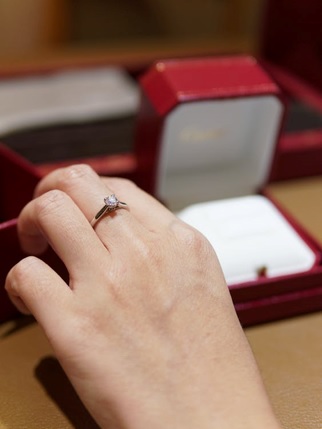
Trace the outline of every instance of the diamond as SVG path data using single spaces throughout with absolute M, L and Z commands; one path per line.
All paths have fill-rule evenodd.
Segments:
M 105 198 L 104 197 L 104 201 L 108 209 L 114 209 L 118 207 L 119 203 L 119 201 L 115 195 L 116 194 L 113 194 L 109 196 Z

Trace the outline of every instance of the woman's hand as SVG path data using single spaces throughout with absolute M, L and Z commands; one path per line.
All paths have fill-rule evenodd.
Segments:
M 31 312 L 42 326 L 58 358 L 80 397 L 100 426 L 104 428 L 199 428 L 278 428 L 265 393 L 252 355 L 238 321 L 214 250 L 202 235 L 176 218 L 172 213 L 132 183 L 121 179 L 101 179 L 88 166 L 80 165 L 55 171 L 42 180 L 36 190 L 35 199 L 24 208 L 18 220 L 18 229 L 22 247 L 29 254 L 40 255 L 49 243 L 68 268 L 70 278 L 69 286 L 48 266 L 35 256 L 28 257 L 17 264 L 8 274 L 6 288 L 12 300 L 22 312 Z M 104 204 L 103 198 L 113 193 L 128 204 L 128 209 L 120 209 L 105 215 L 92 228 L 90 221 Z

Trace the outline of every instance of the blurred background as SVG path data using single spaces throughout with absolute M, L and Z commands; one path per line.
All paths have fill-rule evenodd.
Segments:
M 122 64 L 126 66 L 148 64 L 153 60 L 167 57 L 210 54 L 228 54 L 243 53 L 259 55 L 272 62 L 293 71 L 298 75 L 307 79 L 322 90 L 322 0 L 316 0 L 108 0 L 0 0 L 0 75 L 22 63 L 26 67 L 28 60 L 33 67 L 46 64 L 50 66 L 100 61 Z
M 286 131 L 322 129 L 322 0 L 220 0 L 4 0 L 0 0 L 0 85 L 2 89 L 0 100 L 0 124 L 6 122 L 11 127 L 0 130 L 1 141 L 33 162 L 41 163 L 49 159 L 66 159 L 75 155 L 86 156 L 104 153 L 117 153 L 131 150 L 135 124 L 136 108 L 116 117 L 97 118 L 96 122 L 87 120 L 83 127 L 59 120 L 44 127 L 44 122 L 32 127 L 29 122 L 22 131 L 21 123 L 26 124 L 25 116 L 37 108 L 29 103 L 36 101 L 35 91 L 25 88 L 29 95 L 29 99 L 16 98 L 10 93 L 5 100 L 6 82 L 16 77 L 40 76 L 59 70 L 115 65 L 120 66 L 137 85 L 136 77 L 156 59 L 223 54 L 251 54 L 265 61 L 265 65 L 289 96 L 289 111 L 285 127 Z M 138 97 L 128 81 L 119 85 L 120 90 L 127 88 L 125 96 Z M 43 99 L 44 106 L 38 106 L 39 117 L 43 116 L 46 99 L 39 91 L 38 99 Z M 120 97 L 109 92 L 104 99 L 116 102 Z M 53 94 L 48 97 L 48 105 L 60 96 L 53 89 Z M 68 99 L 68 92 L 62 90 L 61 99 Z M 77 97 L 80 91 L 75 86 L 82 85 L 73 79 Z M 20 109 L 25 106 L 19 117 L 14 101 Z M 94 92 L 92 87 L 88 96 L 92 100 Z M 298 82 L 293 79 L 293 75 L 304 81 Z M 85 93 L 83 103 L 88 106 Z M 303 82 L 313 87 L 303 87 Z M 74 109 L 80 104 L 76 99 Z M 111 88 L 118 86 L 111 83 Z
M 75 55 L 75 51 L 109 50 L 111 54 L 124 54 L 128 52 L 147 53 L 160 50 L 187 53 L 213 49 L 226 52 L 255 52 L 265 0 L 91 0 L 0 0 L 0 60 L 7 62 L 29 57 L 63 54 L 67 51 Z

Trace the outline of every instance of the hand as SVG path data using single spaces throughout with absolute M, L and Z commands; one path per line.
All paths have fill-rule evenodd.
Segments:
M 34 199 L 23 210 L 17 223 L 22 249 L 33 255 L 40 255 L 49 243 L 67 267 L 70 277 L 69 286 L 48 266 L 35 256 L 28 257 L 17 264 L 8 274 L 6 288 L 12 300 L 22 312 L 31 312 L 42 326 L 62 366 L 85 405 L 102 428 L 162 429 L 167 428 L 267 428 L 272 429 L 278 427 L 262 385 L 252 354 L 238 321 L 214 250 L 202 235 L 176 218 L 170 211 L 130 182 L 120 179 L 101 179 L 89 167 L 81 165 L 55 171 L 42 180 L 37 188 Z M 103 205 L 103 198 L 113 193 L 128 204 L 128 209 L 120 209 L 105 215 L 92 227 L 89 222 Z

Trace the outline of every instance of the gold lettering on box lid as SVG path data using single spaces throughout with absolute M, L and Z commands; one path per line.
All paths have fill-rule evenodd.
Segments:
M 225 134 L 224 130 L 219 128 L 217 129 L 210 129 L 212 128 L 207 129 L 203 128 L 203 129 L 199 128 L 187 127 L 183 128 L 179 134 L 179 141 L 182 143 L 199 143 L 214 140 L 221 137 Z

